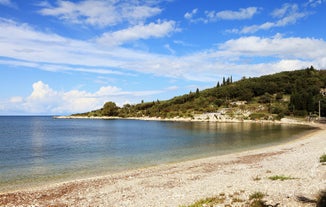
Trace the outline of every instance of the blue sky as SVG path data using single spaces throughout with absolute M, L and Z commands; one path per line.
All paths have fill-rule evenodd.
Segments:
M 326 69 L 326 0 L 283 1 L 277 0 L 248 0 L 244 1 L 224 0 L 128 0 L 51 0 L 46 1 L 0 0 L 0 115 L 70 114 L 100 108 L 107 101 L 114 101 L 120 106 L 127 103 L 138 103 L 142 101 L 164 100 L 182 94 L 215 86 L 224 77 L 232 76 L 234 81 L 244 77 L 254 77 L 278 72 L 305 68 L 312 65 L 319 69 Z

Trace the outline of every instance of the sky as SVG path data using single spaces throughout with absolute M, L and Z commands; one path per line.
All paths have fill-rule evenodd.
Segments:
M 113 101 L 119 106 L 149 101 L 166 100 L 183 94 L 216 86 L 217 82 L 230 75 L 234 81 L 247 77 L 252 77 L 306 68 L 312 65 L 318 69 L 326 69 L 326 0 L 244 0 L 100 0 L 0 0 L 0 115 L 63 115 L 88 111 L 101 108 L 106 101 Z

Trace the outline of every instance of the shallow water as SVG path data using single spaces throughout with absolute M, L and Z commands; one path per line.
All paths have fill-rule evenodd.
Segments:
M 178 122 L 141 121 L 137 120 L 108 120 L 52 119 L 52 117 L 8 117 L 2 116 L 0 122 L 0 191 L 9 190 L 44 182 L 55 181 L 61 181 L 114 172 L 166 163 L 224 154 L 278 144 L 292 140 L 305 133 L 309 132 L 312 128 L 304 126 L 269 124 L 237 123 Z

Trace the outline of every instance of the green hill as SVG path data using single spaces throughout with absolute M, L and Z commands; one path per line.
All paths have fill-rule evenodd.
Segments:
M 243 78 L 237 82 L 232 82 L 232 77 L 224 78 L 222 82 L 218 82 L 216 86 L 202 91 L 190 92 L 190 93 L 175 97 L 169 100 L 148 102 L 131 105 L 127 104 L 122 107 L 118 107 L 112 102 L 108 102 L 100 109 L 89 112 L 78 114 L 72 116 L 108 116 L 131 117 L 141 117 L 145 116 L 152 117 L 170 118 L 175 117 L 192 117 L 197 114 L 210 113 L 214 113 L 222 110 L 230 116 L 239 116 L 243 119 L 279 119 L 286 115 L 303 116 L 318 114 L 320 102 L 322 116 L 326 116 L 326 98 L 321 93 L 321 89 L 326 88 L 326 70 L 317 70 L 312 67 L 302 70 L 284 72 L 253 78 Z

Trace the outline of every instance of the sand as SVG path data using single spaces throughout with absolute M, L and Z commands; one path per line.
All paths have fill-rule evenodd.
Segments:
M 243 152 L 177 163 L 162 165 L 80 180 L 76 180 L 63 183 L 50 184 L 46 186 L 34 187 L 12 192 L 0 193 L 0 206 L 123 206 L 172 206 L 189 205 L 200 199 L 215 196 L 221 196 L 225 198 L 221 204 L 215 206 L 224 206 L 228 204 L 232 206 L 245 206 L 249 196 L 256 192 L 265 194 L 264 200 L 273 205 L 298 207 L 303 206 L 315 206 L 315 204 L 298 202 L 298 195 L 313 199 L 322 190 L 326 190 L 326 166 L 319 162 L 320 156 L 326 153 L 326 128 L 321 129 L 292 142 L 276 146 Z M 291 178 L 283 181 L 279 180 L 274 181 L 269 178 L 277 175 Z

